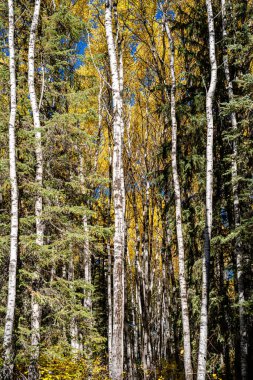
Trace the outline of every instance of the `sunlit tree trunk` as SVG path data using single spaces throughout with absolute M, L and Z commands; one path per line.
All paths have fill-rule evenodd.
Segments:
M 39 249 L 43 245 L 44 229 L 44 224 L 42 220 L 42 211 L 43 203 L 41 194 L 41 190 L 43 179 L 43 161 L 41 137 L 41 128 L 39 111 L 35 87 L 35 50 L 36 34 L 38 25 L 40 10 L 40 0 L 35 0 L 33 17 L 30 32 L 28 56 L 28 81 L 29 93 L 32 110 L 35 134 L 35 144 L 36 166 L 36 177 L 35 179 L 37 188 L 36 191 L 35 207 L 36 229 L 36 243 Z M 36 273 L 37 277 L 33 284 L 31 303 L 31 309 L 32 313 L 31 318 L 31 361 L 29 369 L 28 379 L 33 380 L 39 378 L 38 365 L 40 337 L 40 320 L 41 308 L 36 295 L 39 289 L 39 281 L 40 273 L 39 266 L 36 262 Z
M 172 133 L 172 150 L 171 154 L 174 189 L 175 197 L 176 219 L 177 242 L 179 258 L 179 278 L 180 294 L 182 315 L 183 331 L 184 355 L 184 360 L 185 376 L 186 380 L 193 380 L 193 373 L 191 355 L 191 347 L 190 330 L 188 304 L 187 287 L 185 272 L 185 256 L 183 235 L 181 203 L 181 194 L 177 166 L 177 131 L 176 108 L 176 101 L 175 97 L 176 93 L 175 59 L 174 46 L 174 42 L 169 25 L 168 20 L 165 23 L 166 32 L 169 40 L 170 48 L 170 59 L 171 85 L 171 111 Z
M 9 129 L 9 161 L 10 173 L 11 195 L 11 220 L 10 243 L 9 279 L 8 286 L 8 293 L 5 325 L 3 343 L 3 355 L 4 361 L 2 373 L 2 378 L 8 380 L 13 378 L 13 334 L 14 318 L 16 298 L 16 279 L 17 267 L 18 245 L 18 190 L 16 164 L 16 145 L 15 130 L 16 110 L 17 106 L 16 101 L 16 75 L 15 64 L 14 31 L 15 27 L 14 22 L 14 9 L 12 0 L 8 0 L 9 20 L 8 43 L 9 41 L 9 61 L 10 83 L 10 106 Z
M 110 379 L 112 376 L 112 326 L 113 328 L 112 323 L 113 318 L 112 312 L 113 314 L 112 305 L 112 265 L 111 250 L 110 243 L 107 244 L 108 265 L 107 283 L 108 287 L 108 350 L 109 366 L 108 364 L 109 369 L 109 373 Z
M 124 124 L 122 113 L 122 98 L 119 74 L 119 64 L 117 57 L 115 45 L 113 37 L 112 22 L 112 1 L 106 1 L 105 18 L 105 27 L 110 65 L 113 103 L 113 191 L 113 195 L 115 219 L 114 248 L 113 288 L 113 329 L 112 352 L 112 379 L 117 380 L 122 379 L 123 373 L 123 361 L 124 355 L 123 351 L 124 307 L 124 245 L 125 223 L 124 217 L 125 205 L 125 199 L 124 182 L 122 157 L 123 151 L 123 133 L 122 129 Z
M 113 326 L 113 313 L 112 290 L 112 255 L 110 239 L 107 243 L 108 270 L 107 275 L 107 282 L 108 312 L 108 335 L 107 333 L 108 339 L 108 363 L 109 377 L 112 378 L 112 344 L 113 330 L 112 332 Z M 112 192 L 112 149 L 110 136 L 109 138 L 109 176 L 109 186 L 108 209 L 108 226 L 112 225 L 111 224 L 111 214 Z M 109 129 L 108 132 L 109 135 Z
M 236 237 L 235 249 L 237 272 L 237 276 L 239 299 L 239 312 L 240 334 L 240 348 L 241 380 L 247 380 L 247 332 L 244 308 L 245 294 L 243 274 L 243 252 L 240 237 Z M 238 174 L 237 161 L 238 157 L 237 148 L 237 138 L 233 138 L 232 170 L 231 172 L 232 176 L 233 203 L 234 207 L 234 217 L 235 227 L 239 227 L 241 223 L 240 220 L 240 210 L 238 186 Z M 231 78 L 227 50 L 226 45 L 227 31 L 226 0 L 221 0 L 222 18 L 222 27 L 224 43 L 223 61 L 225 74 L 227 83 L 227 89 L 229 101 L 232 101 L 234 97 L 233 84 Z M 232 112 L 230 116 L 233 132 L 237 134 L 237 120 L 236 113 Z
M 200 329 L 198 359 L 197 380 L 205 380 L 206 376 L 207 347 L 208 331 L 208 306 L 209 284 L 210 249 L 212 225 L 213 207 L 213 101 L 215 93 L 217 81 L 217 68 L 215 48 L 215 34 L 213 12 L 211 0 L 206 0 L 207 13 L 208 17 L 209 43 L 209 52 L 211 68 L 211 78 L 209 87 L 206 96 L 206 107 L 207 129 L 206 165 L 206 203 L 205 218 L 204 251 L 202 265 L 202 293 L 201 304 Z

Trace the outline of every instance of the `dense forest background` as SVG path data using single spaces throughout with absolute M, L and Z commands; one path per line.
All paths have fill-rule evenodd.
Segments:
M 0 0 L 0 300 L 0 336 L 2 379 L 135 379 L 186 380 L 222 379 L 250 380 L 253 371 L 252 290 L 253 164 L 253 2 L 249 0 L 160 0 L 43 0 Z

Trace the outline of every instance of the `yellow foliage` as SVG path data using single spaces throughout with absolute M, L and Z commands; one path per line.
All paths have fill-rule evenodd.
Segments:
M 71 359 L 67 357 L 63 358 L 58 358 L 53 360 L 43 357 L 40 364 L 40 369 L 41 379 L 48 380 L 69 380 L 74 379 L 79 380 L 87 378 L 91 374 L 91 379 L 102 380 L 108 380 L 107 371 L 107 367 L 103 364 L 102 364 L 100 359 L 98 358 L 92 361 L 92 366 L 86 359 L 82 358 L 75 359 L 73 358 Z

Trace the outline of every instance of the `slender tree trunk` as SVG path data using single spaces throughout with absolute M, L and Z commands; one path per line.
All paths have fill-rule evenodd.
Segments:
M 87 216 L 88 215 L 84 215 L 83 218 L 83 222 L 84 236 L 85 234 L 84 241 L 84 278 L 86 283 L 91 285 L 91 255 L 90 248 L 88 232 L 89 233 L 88 229 Z M 91 312 L 92 308 L 91 293 L 89 290 L 84 300 L 84 306 L 90 310 Z
M 117 61 L 117 55 L 113 37 L 112 22 L 112 5 L 111 1 L 106 1 L 105 18 L 105 26 L 112 81 L 113 111 L 114 115 L 113 124 L 113 141 L 114 145 L 113 150 L 113 194 L 115 218 L 114 251 L 113 286 L 113 333 L 112 356 L 112 380 L 118 380 L 122 379 L 123 373 L 124 343 L 123 345 L 124 329 L 124 260 L 125 228 L 125 197 L 124 184 L 122 156 L 123 152 L 123 134 L 122 130 L 124 123 L 122 113 L 122 100 L 119 73 L 119 64 Z
M 111 379 L 112 375 L 112 326 L 112 311 L 112 267 L 111 250 L 110 243 L 107 244 L 108 264 L 108 279 L 107 277 L 108 285 L 108 350 L 109 366 L 108 364 L 109 370 L 109 376 Z
M 70 342 L 73 356 L 76 357 L 78 356 L 79 348 L 79 335 L 77 322 L 74 316 L 71 320 L 70 325 Z M 74 269 L 73 254 L 71 253 L 68 270 L 68 281 L 73 283 L 74 279 Z M 73 285 L 71 285 L 72 290 L 73 289 Z
M 91 256 L 89 240 L 89 236 L 88 223 L 87 216 L 85 213 L 83 216 L 83 220 L 84 242 L 83 258 L 84 272 L 84 279 L 87 284 L 91 284 Z M 79 174 L 82 191 L 83 195 L 85 192 L 84 168 L 84 160 L 82 156 L 80 158 L 80 169 Z M 88 308 L 91 312 L 92 306 L 92 304 L 90 291 L 84 293 L 88 294 L 85 296 L 84 301 L 84 307 Z
M 188 305 L 187 285 L 185 271 L 185 258 L 183 234 L 181 204 L 181 194 L 177 166 L 177 131 L 176 108 L 176 101 L 175 97 L 176 93 L 175 60 L 174 45 L 173 37 L 167 20 L 165 23 L 166 32 L 169 40 L 170 48 L 170 68 L 172 85 L 171 83 L 171 110 L 172 132 L 172 150 L 171 154 L 173 178 L 175 198 L 176 218 L 176 223 L 177 239 L 179 259 L 179 278 L 180 294 L 182 315 L 183 331 L 184 355 L 184 362 L 185 376 L 186 380 L 193 380 L 193 372 L 191 356 L 191 344 L 190 329 Z
M 16 80 L 14 38 L 14 9 L 12 0 L 8 0 L 9 20 L 9 32 L 8 36 L 9 48 L 9 61 L 10 83 L 10 106 L 9 129 L 9 160 L 10 172 L 11 194 L 11 220 L 10 243 L 9 279 L 8 284 L 8 294 L 4 334 L 3 345 L 3 353 L 4 361 L 2 373 L 2 378 L 8 380 L 13 378 L 13 336 L 14 318 L 16 298 L 16 279 L 17 267 L 18 245 L 18 190 L 16 164 L 16 146 L 15 129 L 16 111 L 17 107 L 16 102 Z
M 142 250 L 143 258 L 142 262 L 143 284 L 143 291 L 144 295 L 143 300 L 143 308 L 145 311 L 144 315 L 145 315 L 143 323 L 143 351 L 142 360 L 144 375 L 144 380 L 148 378 L 148 374 L 150 370 L 150 366 L 151 364 L 149 352 L 150 330 L 150 301 L 149 297 L 150 289 L 150 268 L 149 245 L 149 220 L 150 198 L 150 184 L 147 178 L 146 182 L 145 197 L 143 212 L 143 239 Z
M 237 276 L 239 299 L 239 313 L 240 335 L 240 348 L 241 380 L 247 380 L 247 331 L 244 313 L 244 309 L 245 293 L 243 277 L 243 252 L 240 237 L 237 237 L 235 244 L 235 251 L 237 271 Z M 234 137 L 233 143 L 232 166 L 232 183 L 233 195 L 234 215 L 235 227 L 239 227 L 241 223 L 240 220 L 240 208 L 239 199 L 238 182 L 237 178 L 238 174 L 237 161 L 238 157 L 237 148 L 237 139 Z M 226 4 L 226 0 L 221 0 L 222 18 L 222 27 L 224 43 L 224 49 L 223 58 L 224 68 L 227 84 L 227 88 L 229 101 L 232 101 L 234 96 L 233 85 L 230 75 L 230 71 L 227 50 L 226 46 L 227 30 Z M 233 131 L 236 135 L 237 129 L 237 120 L 236 113 L 232 112 L 230 116 Z
M 113 313 L 112 290 L 112 258 L 111 245 L 110 240 L 107 243 L 108 266 L 107 278 L 107 282 L 108 290 L 107 288 L 108 304 L 108 362 L 109 378 L 112 379 L 112 346 L 113 330 L 112 332 L 113 326 Z M 108 209 L 108 226 L 111 226 L 111 214 L 112 192 L 112 149 L 110 139 L 110 134 L 109 137 L 109 174 L 108 172 L 109 178 L 109 186 Z M 109 135 L 109 130 L 108 133 Z
M 200 329 L 198 359 L 197 380 L 205 380 L 206 376 L 207 347 L 208 331 L 208 307 L 209 285 L 210 250 L 211 235 L 212 227 L 213 201 L 213 101 L 215 93 L 217 81 L 217 67 L 215 49 L 215 34 L 213 14 L 212 4 L 212 0 L 206 0 L 206 4 L 208 17 L 209 43 L 209 52 L 211 68 L 211 78 L 209 87 L 206 97 L 207 138 L 206 157 L 206 203 L 204 251 L 202 265 L 202 295 L 201 304 Z
M 35 201 L 36 234 L 36 243 L 39 249 L 43 245 L 44 229 L 44 224 L 42 220 L 42 211 L 43 203 L 41 193 L 40 195 L 43 179 L 43 160 L 41 138 L 41 128 L 38 104 L 35 89 L 35 81 L 34 68 L 36 33 L 39 19 L 40 9 L 40 0 L 35 0 L 34 10 L 30 33 L 28 56 L 28 79 L 29 93 L 32 110 L 34 124 L 35 136 L 36 173 L 36 177 L 35 179 L 37 187 L 37 193 Z M 39 289 L 40 270 L 38 264 L 36 264 L 37 279 L 34 281 L 31 300 L 31 308 L 32 312 L 31 319 L 31 360 L 29 370 L 28 379 L 33 380 L 39 378 L 38 363 L 39 355 L 40 333 L 40 323 L 41 307 L 37 299 L 36 293 Z
M 147 310 L 146 294 L 145 285 L 146 287 L 144 271 L 147 267 L 147 263 L 145 262 L 148 258 L 147 257 L 147 251 L 145 254 L 145 247 L 142 247 L 143 255 L 143 262 L 141 267 L 140 263 L 140 259 L 139 255 L 141 243 L 141 238 L 139 226 L 138 217 L 137 202 L 135 192 L 133 195 L 133 207 L 135 223 L 136 237 L 135 267 L 136 271 L 136 293 L 138 300 L 139 311 L 140 329 L 139 328 L 141 339 L 141 356 L 143 372 L 143 378 L 146 379 L 150 367 L 148 361 L 148 344 L 147 327 L 148 321 L 147 316 L 148 308 Z M 145 205 L 144 207 L 143 218 L 145 219 Z

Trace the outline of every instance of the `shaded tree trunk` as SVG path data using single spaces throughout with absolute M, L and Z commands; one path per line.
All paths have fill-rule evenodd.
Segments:
M 248 346 L 247 337 L 247 330 L 244 312 L 245 291 L 244 287 L 243 270 L 243 252 L 240 237 L 237 237 L 235 243 L 235 250 L 237 273 L 238 290 L 239 312 L 240 336 L 240 358 L 241 376 L 241 380 L 247 380 L 247 344 Z M 238 184 L 238 174 L 237 161 L 238 157 L 237 148 L 237 138 L 233 138 L 232 168 L 232 186 L 233 196 L 234 216 L 235 228 L 239 227 L 241 223 L 240 220 L 240 210 Z M 222 29 L 224 42 L 223 59 L 225 75 L 227 83 L 227 89 L 229 101 L 232 101 L 234 97 L 233 84 L 231 78 L 227 50 L 226 45 L 227 31 L 226 0 L 221 0 L 222 18 Z M 232 112 L 230 116 L 233 132 L 237 134 L 237 120 L 236 113 Z
M 83 261 L 84 279 L 87 284 L 91 284 L 91 256 L 89 240 L 89 236 L 88 221 L 87 216 L 85 213 L 83 216 L 83 224 L 84 238 L 83 257 Z M 84 160 L 82 156 L 80 158 L 80 167 L 79 174 L 82 191 L 83 195 L 85 194 L 85 189 L 84 168 Z M 85 293 L 86 295 L 84 299 L 84 307 L 88 308 L 91 312 L 92 307 L 91 292 L 86 290 Z
M 215 34 L 213 12 L 211 0 L 206 0 L 207 13 L 208 17 L 209 43 L 209 52 L 211 68 L 211 78 L 209 88 L 206 95 L 206 107 L 207 129 L 206 165 L 206 200 L 205 221 L 204 244 L 204 251 L 202 265 L 202 293 L 201 304 L 200 329 L 198 359 L 197 380 L 205 380 L 206 376 L 207 347 L 208 331 L 208 311 L 209 279 L 210 255 L 210 249 L 212 225 L 213 207 L 213 101 L 215 93 L 217 81 L 217 68 L 215 48 Z
M 18 245 L 18 189 L 16 163 L 16 147 L 15 126 L 17 105 L 16 102 L 16 79 L 14 37 L 14 31 L 15 27 L 14 22 L 14 9 L 12 0 L 8 0 L 9 22 L 8 40 L 9 44 L 9 62 L 10 84 L 10 106 L 9 129 L 9 164 L 10 172 L 11 194 L 11 220 L 10 243 L 9 279 L 8 284 L 8 293 L 5 324 L 3 342 L 3 356 L 4 360 L 2 374 L 3 379 L 8 380 L 13 378 L 13 337 L 14 319 L 16 299 L 16 279 L 17 267 Z
M 79 352 L 80 345 L 79 344 L 79 336 L 78 325 L 76 320 L 75 317 L 73 317 L 70 322 L 70 341 L 72 353 L 74 357 L 77 357 Z M 73 283 L 75 277 L 74 270 L 74 266 L 73 253 L 71 253 L 68 270 L 68 281 Z M 72 290 L 73 289 L 73 285 L 71 285 Z

